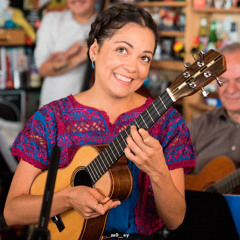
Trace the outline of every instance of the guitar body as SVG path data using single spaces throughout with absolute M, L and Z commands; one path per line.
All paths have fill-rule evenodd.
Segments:
M 77 240 L 77 239 L 84 240 L 96 240 L 100 239 L 104 230 L 108 213 L 102 216 L 93 219 L 85 220 L 78 212 L 72 209 L 60 214 L 60 216 L 66 228 L 61 232 L 58 231 L 57 227 L 53 221 L 49 219 L 48 229 L 50 232 L 52 240 L 64 240 L 68 239 Z M 132 188 L 132 178 L 131 173 L 127 165 L 127 161 L 125 157 L 122 157 L 92 186 L 100 191 L 103 195 L 108 196 L 112 199 L 118 199 L 121 201 L 125 200 L 130 195 Z M 54 192 L 70 187 L 75 186 L 76 181 L 80 183 L 76 185 L 84 185 L 91 186 L 91 181 L 86 183 L 86 175 L 81 175 L 82 170 L 96 158 L 99 152 L 103 150 L 105 146 L 89 146 L 82 146 L 76 153 L 71 163 L 66 167 L 58 170 L 55 185 Z M 43 171 L 34 181 L 31 187 L 30 194 L 33 195 L 43 195 L 44 193 L 47 176 L 47 171 Z
M 233 162 L 228 158 L 224 156 L 221 156 L 216 158 L 209 162 L 203 170 L 198 174 L 189 174 L 185 175 L 185 189 L 187 190 L 204 191 L 207 187 L 227 176 L 236 170 L 236 168 Z

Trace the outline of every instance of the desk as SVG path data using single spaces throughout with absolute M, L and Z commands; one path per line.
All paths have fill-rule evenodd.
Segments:
M 225 194 L 224 196 L 229 206 L 234 222 L 235 223 L 239 238 L 240 238 L 240 195 L 233 195 Z

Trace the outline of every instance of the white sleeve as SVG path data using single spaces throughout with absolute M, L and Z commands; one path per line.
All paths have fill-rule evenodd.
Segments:
M 49 57 L 49 56 L 53 50 L 54 46 L 55 22 L 57 18 L 56 17 L 56 13 L 52 12 L 46 14 L 43 18 L 40 26 L 37 32 L 37 36 L 36 45 L 34 52 L 34 58 L 37 68 L 40 68 L 44 61 L 45 62 Z

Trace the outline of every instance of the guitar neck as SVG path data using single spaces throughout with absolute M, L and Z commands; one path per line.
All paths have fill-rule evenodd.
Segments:
M 85 169 L 90 176 L 93 184 L 99 180 L 103 174 L 108 171 L 109 168 L 122 156 L 127 145 L 126 139 L 130 134 L 130 130 L 131 126 L 135 125 L 138 129 L 142 128 L 148 130 L 170 107 L 174 102 L 168 93 L 168 88 L 162 95 L 155 99 L 151 105 L 140 115 L 122 132 L 94 159 Z
M 92 180 L 93 185 L 123 154 L 126 146 L 127 146 L 126 139 L 130 134 L 130 126 L 135 125 L 138 129 L 142 128 L 146 130 L 154 124 L 158 118 L 162 116 L 171 105 L 178 99 L 195 93 L 201 89 L 222 73 L 226 71 L 226 64 L 225 57 L 217 52 L 211 49 L 207 53 L 201 52 L 198 59 L 181 74 L 177 78 L 165 92 L 160 96 L 138 117 L 122 132 L 118 135 L 116 139 L 97 156 L 85 169 Z
M 223 194 L 229 193 L 233 192 L 236 188 L 240 187 L 240 169 L 237 169 L 232 173 L 215 183 L 210 186 L 205 190 L 208 192 L 217 192 Z

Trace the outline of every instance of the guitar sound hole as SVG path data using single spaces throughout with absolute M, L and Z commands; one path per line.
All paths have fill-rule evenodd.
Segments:
M 89 175 L 86 171 L 82 170 L 81 170 L 77 172 L 74 179 L 74 186 L 78 186 L 82 185 L 90 187 L 92 187 L 92 183 L 91 179 Z

